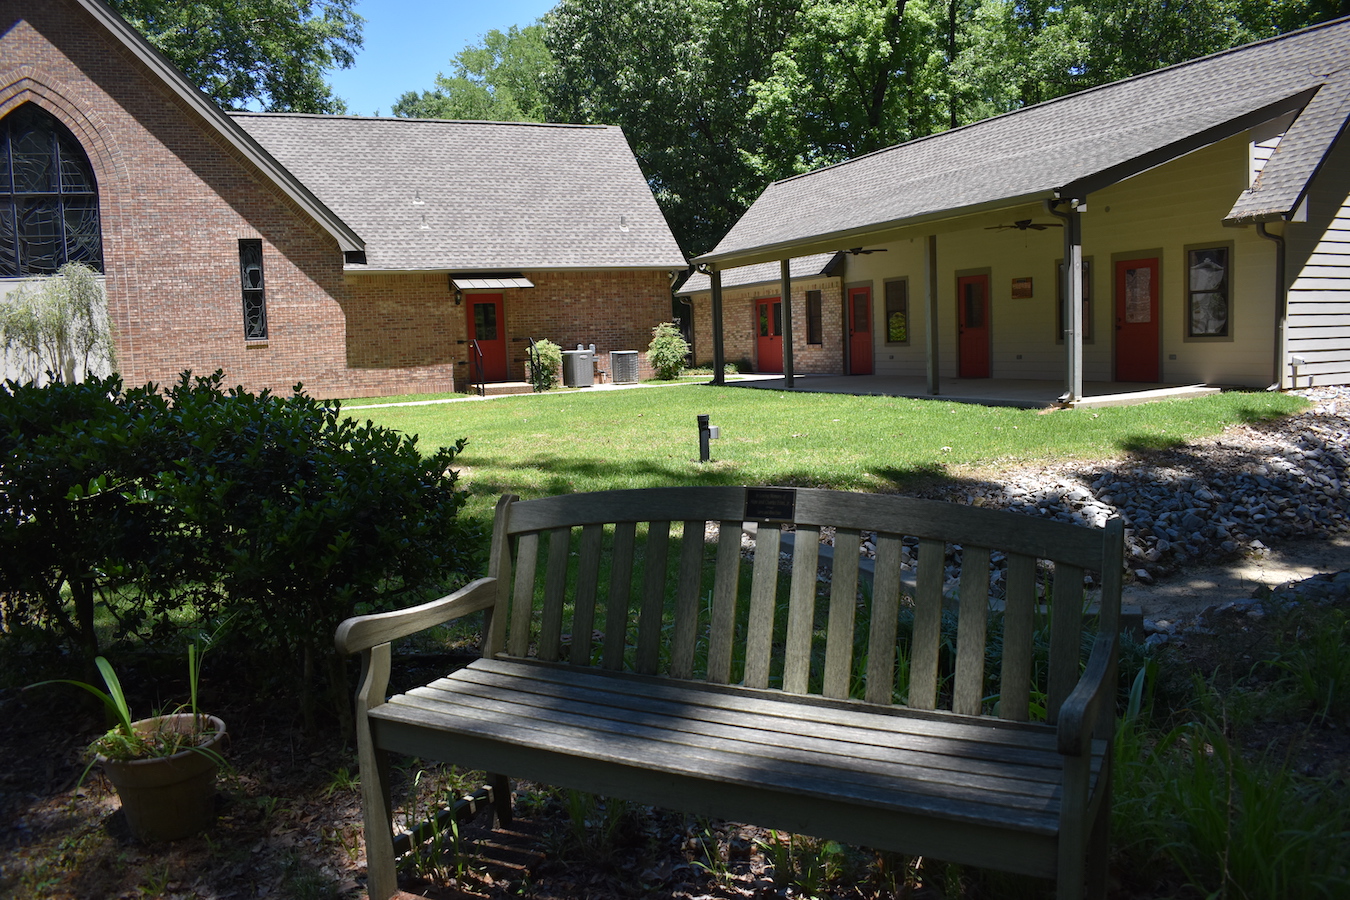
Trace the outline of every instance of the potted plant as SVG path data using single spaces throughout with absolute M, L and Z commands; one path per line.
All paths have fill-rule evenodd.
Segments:
M 119 679 L 107 659 L 101 656 L 95 661 L 108 691 L 85 682 L 63 679 L 52 682 L 76 685 L 99 698 L 115 721 L 114 727 L 89 745 L 93 757 L 89 766 L 100 765 L 117 790 L 126 819 L 135 838 L 147 842 L 167 841 L 189 836 L 207 828 L 213 822 L 216 771 L 224 761 L 219 749 L 226 736 L 226 726 L 220 718 L 198 712 L 197 693 L 200 658 L 194 643 L 188 650 L 190 702 L 178 711 L 133 721 Z

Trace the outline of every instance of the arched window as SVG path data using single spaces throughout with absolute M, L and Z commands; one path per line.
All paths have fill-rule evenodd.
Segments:
M 82 262 L 102 273 L 103 267 L 97 188 L 92 168 L 79 143 L 63 125 L 39 107 L 26 103 L 0 121 L 0 277 L 53 274 L 66 262 Z

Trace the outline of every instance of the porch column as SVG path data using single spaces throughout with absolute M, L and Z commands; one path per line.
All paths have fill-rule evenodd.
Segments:
M 928 395 L 940 395 L 939 380 L 938 275 L 937 252 L 937 234 L 926 236 L 925 277 L 927 300 L 926 334 L 927 385 Z
M 793 380 L 794 376 L 793 367 L 793 341 L 791 288 L 790 273 L 790 259 L 782 259 L 780 263 L 780 299 L 782 306 L 783 328 L 783 363 L 784 387 L 790 390 L 794 388 Z
M 1081 210 L 1086 207 L 1080 200 L 1071 200 L 1068 205 L 1064 234 L 1064 301 L 1067 307 L 1064 311 L 1065 332 L 1063 336 L 1066 356 L 1066 391 L 1063 399 L 1070 404 L 1080 401 L 1083 396 L 1083 308 Z
M 725 385 L 725 368 L 723 314 L 722 279 L 720 269 L 713 268 L 709 273 L 711 284 L 711 308 L 714 374 L 712 384 Z

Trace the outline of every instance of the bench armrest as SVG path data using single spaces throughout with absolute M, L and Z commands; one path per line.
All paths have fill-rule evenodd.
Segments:
M 497 598 L 497 578 L 487 577 L 478 579 L 450 594 L 417 606 L 395 611 L 348 618 L 339 625 L 335 637 L 336 648 L 340 654 L 354 654 L 446 622 L 493 606 Z
M 1095 641 L 1085 670 L 1077 685 L 1061 707 L 1057 726 L 1058 752 L 1067 756 L 1081 756 L 1090 745 L 1093 727 L 1106 703 L 1114 703 L 1116 686 L 1112 675 L 1115 669 L 1118 635 L 1113 633 L 1100 633 Z

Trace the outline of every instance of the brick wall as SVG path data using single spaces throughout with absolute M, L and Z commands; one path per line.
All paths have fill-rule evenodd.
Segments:
M 793 369 L 795 374 L 840 374 L 844 373 L 844 324 L 841 281 L 837 278 L 796 279 L 792 284 Z M 761 285 L 757 287 L 733 288 L 723 290 L 723 336 L 724 360 L 735 365 L 747 360 L 753 370 L 758 371 L 756 342 L 757 330 L 755 300 L 778 297 L 778 285 Z M 710 291 L 692 296 L 695 363 L 701 366 L 711 366 L 713 362 L 713 342 Z M 822 342 L 818 345 L 807 344 L 806 293 L 810 290 L 821 290 L 821 308 Z
M 89 156 L 99 187 L 107 291 L 122 375 L 128 384 L 173 381 L 184 368 L 202 373 L 223 369 L 229 384 L 286 391 L 299 381 L 314 396 L 369 396 L 454 389 L 457 372 L 466 372 L 463 312 L 452 308 L 445 275 L 344 275 L 341 249 L 333 238 L 79 7 L 61 0 L 0 0 L 0 116 L 33 101 L 69 128 Z M 508 292 L 506 314 L 511 338 L 546 337 L 566 347 L 595 342 L 598 349 L 645 349 L 653 324 L 670 318 L 668 276 L 663 271 L 534 275 L 536 290 Z M 269 332 L 267 341 L 245 342 L 237 242 L 244 238 L 262 239 Z M 510 377 L 524 377 L 517 365 Z

